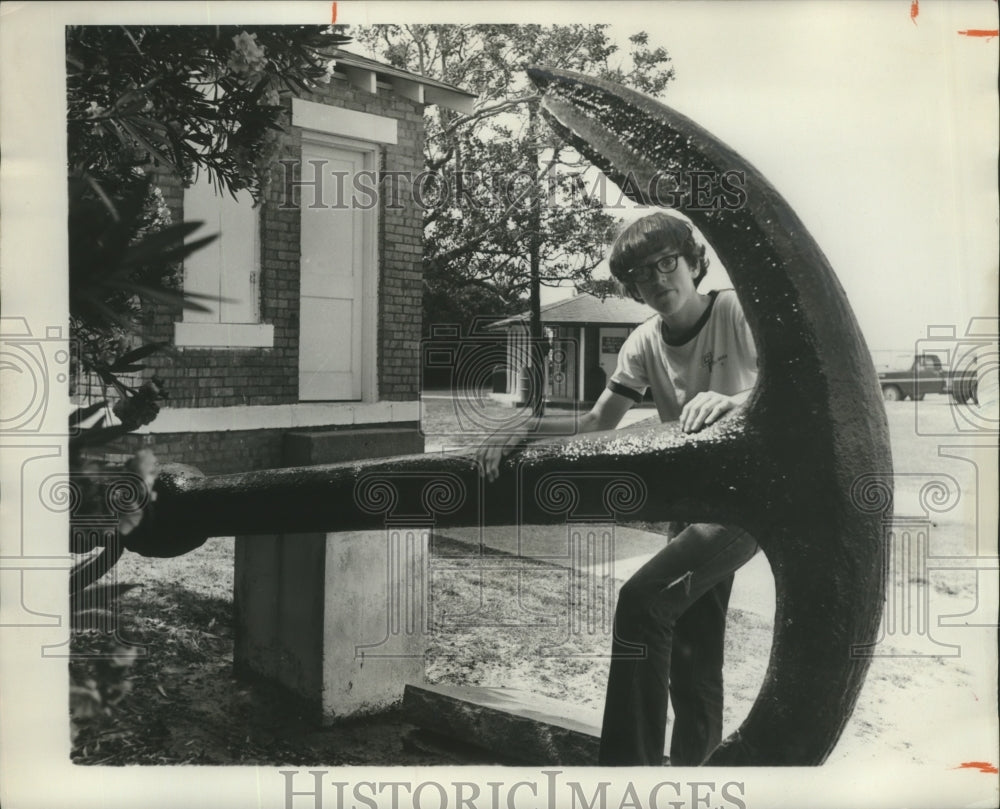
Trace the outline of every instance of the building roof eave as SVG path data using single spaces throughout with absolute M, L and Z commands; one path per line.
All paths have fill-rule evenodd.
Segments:
M 421 104 L 434 104 L 466 114 L 472 114 L 477 95 L 452 85 L 398 68 L 349 52 L 338 49 L 333 53 L 337 72 L 342 73 L 352 85 L 371 93 L 376 92 L 377 81 L 388 83 L 399 95 Z
M 591 324 L 611 327 L 618 326 L 633 326 L 646 320 L 654 313 L 644 304 L 640 304 L 629 299 L 600 299 L 594 296 L 584 293 L 567 299 L 548 304 L 541 309 L 541 318 L 544 326 L 565 326 Z M 483 328 L 487 330 L 498 330 L 512 326 L 517 323 L 526 323 L 529 319 L 529 313 L 525 312 L 493 322 Z

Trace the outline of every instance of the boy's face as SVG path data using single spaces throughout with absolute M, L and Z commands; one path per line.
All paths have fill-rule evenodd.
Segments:
M 667 248 L 652 255 L 642 263 L 645 270 L 638 273 L 643 280 L 636 280 L 635 285 L 646 304 L 658 312 L 661 316 L 668 317 L 680 311 L 698 294 L 694 282 L 696 271 L 675 248 Z M 668 271 L 675 261 L 677 267 L 672 271 Z

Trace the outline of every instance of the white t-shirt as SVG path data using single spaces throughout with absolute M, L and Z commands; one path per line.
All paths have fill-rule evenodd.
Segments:
M 677 420 L 684 404 L 695 394 L 709 390 L 732 396 L 755 386 L 758 373 L 756 347 L 734 290 L 728 289 L 710 293 L 712 297 L 708 308 L 693 329 L 675 339 L 670 336 L 658 314 L 640 325 L 628 336 L 619 353 L 617 367 L 608 382 L 608 388 L 638 402 L 650 388 L 662 422 Z

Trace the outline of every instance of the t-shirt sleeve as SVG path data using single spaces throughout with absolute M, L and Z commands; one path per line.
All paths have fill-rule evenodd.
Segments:
M 749 326 L 735 291 L 730 291 L 726 296 L 731 320 L 733 336 L 740 360 L 740 364 L 743 369 L 756 373 L 759 365 L 757 349 Z
M 640 403 L 649 385 L 642 342 L 641 329 L 635 329 L 627 338 L 619 352 L 616 369 L 609 379 L 606 387 L 613 392 L 625 396 L 635 402 Z

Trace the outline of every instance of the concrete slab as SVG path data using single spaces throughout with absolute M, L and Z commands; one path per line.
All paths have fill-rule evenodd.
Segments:
M 492 752 L 506 762 L 527 764 L 533 766 L 595 766 L 598 760 L 602 714 L 600 710 L 587 708 L 518 689 L 424 684 L 407 685 L 402 708 L 409 721 L 444 738 L 464 743 L 475 749 Z M 669 765 L 669 757 L 665 749 L 663 763 Z
M 597 763 L 601 717 L 600 712 L 514 689 L 435 685 L 407 685 L 402 708 L 408 719 L 419 726 L 493 752 L 509 760 L 537 766 L 561 765 L 574 766 L 591 766 Z
M 284 435 L 283 448 L 283 463 L 288 466 L 302 466 L 333 463 L 352 460 L 420 453 L 425 449 L 424 437 L 416 427 L 400 426 L 290 431 Z

